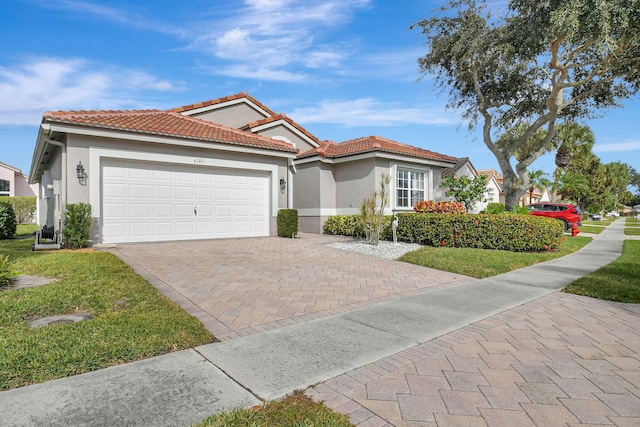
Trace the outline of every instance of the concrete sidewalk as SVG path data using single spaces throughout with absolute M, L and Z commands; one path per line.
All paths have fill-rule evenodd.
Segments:
M 402 397 L 410 402 L 397 419 L 366 408 L 352 399 L 370 400 L 384 408 L 389 401 L 362 394 L 362 390 L 374 376 L 363 377 L 353 372 L 378 371 L 378 379 L 385 375 L 397 373 L 397 369 L 382 369 L 377 365 L 390 366 L 388 360 L 404 360 L 408 363 L 416 363 L 399 354 L 424 353 L 423 347 L 447 338 L 450 333 L 478 322 L 506 321 L 504 312 L 543 297 L 553 301 L 556 296 L 547 296 L 582 276 L 616 259 L 622 251 L 624 220 L 611 225 L 582 250 L 566 257 L 483 280 L 474 280 L 446 287 L 426 288 L 408 296 L 340 314 L 243 337 L 86 374 L 0 393 L 0 412 L 3 425 L 18 426 L 26 425 L 79 426 L 145 425 L 164 426 L 189 425 L 224 409 L 257 404 L 260 399 L 276 399 L 294 390 L 325 382 L 315 389 L 315 396 L 331 398 L 334 407 L 353 414 L 352 419 L 365 425 L 384 425 L 393 418 L 395 426 L 415 420 L 409 407 L 424 408 L 430 400 L 419 394 Z M 630 411 L 613 411 L 619 417 L 640 416 L 637 393 L 627 394 L 618 406 L 628 407 Z M 351 396 L 326 384 L 347 375 L 359 384 L 357 393 Z M 444 414 L 439 407 L 425 415 L 419 422 L 446 425 L 432 414 Z M 634 346 L 617 356 L 640 360 L 640 340 Z M 629 316 L 636 322 L 625 331 L 631 340 L 640 329 L 636 311 Z M 538 357 L 538 348 L 518 348 L 520 357 Z M 454 395 L 441 402 L 465 402 L 465 395 Z M 626 379 L 635 387 L 640 387 L 635 364 L 636 375 Z M 451 391 L 464 391 L 451 387 L 458 379 L 446 377 Z M 499 350 L 487 353 L 507 355 L 499 344 L 492 347 Z M 476 416 L 472 421 L 492 426 L 481 416 Z M 435 361 L 432 368 L 443 373 L 447 370 Z M 524 383 L 535 377 L 519 373 Z M 386 382 L 378 390 L 391 390 Z M 542 396 L 546 388 L 535 386 Z M 535 311 L 530 320 L 536 322 Z M 543 319 L 538 327 L 546 327 Z

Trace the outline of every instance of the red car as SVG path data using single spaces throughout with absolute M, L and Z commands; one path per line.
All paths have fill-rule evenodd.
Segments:
M 582 218 L 582 214 L 579 208 L 571 204 L 544 202 L 539 202 L 528 205 L 527 207 L 532 215 L 549 217 L 561 220 L 564 224 L 566 230 L 570 229 L 575 223 L 579 228 L 582 224 L 581 220 Z

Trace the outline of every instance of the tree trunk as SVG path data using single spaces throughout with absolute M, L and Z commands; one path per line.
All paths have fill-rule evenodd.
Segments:
M 510 212 L 514 207 L 519 206 L 519 201 L 522 194 L 515 188 L 509 188 L 505 187 L 505 209 Z

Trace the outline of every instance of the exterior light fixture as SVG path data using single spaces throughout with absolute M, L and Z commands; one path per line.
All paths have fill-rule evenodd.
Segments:
M 286 182 L 284 178 L 280 178 L 280 182 L 279 180 L 280 186 L 280 190 L 282 194 L 284 194 L 286 190 Z
M 85 169 L 81 162 L 79 162 L 76 168 L 77 175 L 77 179 L 81 182 L 85 179 Z

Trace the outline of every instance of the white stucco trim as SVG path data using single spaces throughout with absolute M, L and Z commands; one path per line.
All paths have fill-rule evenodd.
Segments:
M 108 149 L 89 147 L 89 163 L 88 172 L 90 180 L 90 201 L 95 217 L 101 217 L 101 167 L 103 158 L 116 159 L 127 161 L 138 161 L 177 164 L 186 166 L 224 168 L 259 171 L 265 171 L 270 173 L 271 189 L 270 200 L 272 217 L 277 217 L 279 188 L 278 166 L 260 163 L 206 158 L 155 153 Z
M 316 162 L 318 161 L 333 164 L 342 163 L 372 158 L 376 157 L 398 162 L 410 162 L 410 164 L 418 164 L 428 166 L 437 166 L 445 168 L 449 168 L 455 165 L 455 163 L 421 158 L 398 154 L 375 151 L 360 154 L 342 157 L 334 159 L 322 157 L 318 155 L 295 160 L 297 165 Z
M 149 142 L 177 146 L 192 147 L 201 149 L 253 154 L 287 158 L 295 158 L 297 153 L 264 148 L 213 142 L 208 141 L 204 142 L 194 139 L 143 134 L 138 132 L 124 131 L 118 131 L 95 128 L 79 128 L 70 126 L 51 124 L 51 131 L 88 136 L 108 138 L 141 142 Z

